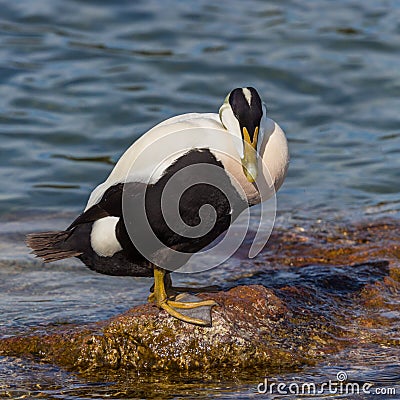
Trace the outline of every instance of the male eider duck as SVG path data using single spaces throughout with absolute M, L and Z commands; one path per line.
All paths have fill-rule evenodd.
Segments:
M 27 243 L 36 255 L 47 263 L 75 256 L 91 269 L 102 274 L 125 276 L 155 277 L 149 300 L 175 317 L 186 322 L 201 325 L 209 325 L 210 321 L 190 315 L 188 311 L 215 305 L 214 300 L 184 301 L 172 286 L 170 275 L 175 258 L 165 248 L 185 257 L 176 260 L 178 268 L 194 254 L 209 245 L 228 229 L 238 215 L 246 208 L 261 202 L 277 191 L 284 181 L 289 161 L 288 147 L 284 132 L 277 123 L 267 117 L 266 108 L 256 90 L 251 87 L 233 89 L 227 96 L 218 113 L 190 113 L 172 117 L 152 128 L 131 145 L 118 161 L 107 180 L 94 189 L 82 214 L 64 231 L 33 233 L 27 236 Z M 176 232 L 164 215 L 162 205 L 168 203 L 169 196 L 162 196 L 174 174 L 178 186 L 184 186 L 177 208 L 181 219 L 188 228 L 196 227 L 206 220 L 200 211 L 206 205 L 213 208 L 213 226 L 201 235 L 185 235 L 185 231 Z M 145 232 L 141 233 L 142 222 L 145 217 L 160 246 L 149 247 L 151 254 L 143 250 L 136 238 L 142 239 L 142 244 L 148 240 Z M 200 166 L 205 168 L 189 170 L 189 174 L 179 174 L 191 166 Z M 259 183 L 264 180 L 268 190 L 262 195 Z M 207 183 L 209 178 L 214 184 Z

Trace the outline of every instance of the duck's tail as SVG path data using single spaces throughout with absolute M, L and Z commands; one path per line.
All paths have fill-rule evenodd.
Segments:
M 67 243 L 67 239 L 71 236 L 72 231 L 52 231 L 48 232 L 32 233 L 26 236 L 26 244 L 32 249 L 32 253 L 41 258 L 46 262 L 51 262 L 81 255 L 83 253 L 71 248 L 71 246 Z

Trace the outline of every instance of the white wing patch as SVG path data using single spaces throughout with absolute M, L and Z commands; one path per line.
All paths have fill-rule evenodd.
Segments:
M 109 217 L 102 218 L 94 222 L 91 233 L 91 245 L 94 251 L 100 256 L 106 257 L 110 257 L 114 255 L 118 251 L 123 250 L 116 236 L 116 226 L 119 220 L 119 217 L 113 217 L 111 216 Z

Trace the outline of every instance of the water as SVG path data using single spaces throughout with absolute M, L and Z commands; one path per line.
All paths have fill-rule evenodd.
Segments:
M 30 259 L 22 242 L 23 234 L 30 230 L 63 228 L 83 207 L 91 190 L 104 179 L 124 149 L 154 124 L 170 116 L 191 111 L 215 112 L 232 87 L 254 85 L 266 100 L 270 115 L 285 129 L 290 143 L 291 163 L 288 177 L 278 196 L 278 225 L 286 227 L 296 224 L 309 225 L 320 219 L 327 223 L 388 216 L 398 217 L 400 209 L 400 98 L 400 4 L 396 1 L 301 1 L 297 0 L 212 2 L 208 0 L 186 1 L 100 1 L 22 0 L 2 3 L 0 22 L 0 194 L 0 257 L 3 261 L 0 273 L 1 335 L 11 335 L 41 323 L 81 322 L 106 318 L 143 301 L 150 284 L 148 280 L 102 277 L 77 264 L 63 263 L 50 269 Z M 54 372 L 53 368 L 5 360 L 1 369 L 10 373 L 9 384 L 24 387 L 33 375 L 42 382 L 51 381 L 59 388 L 58 398 L 77 398 L 66 389 L 69 384 L 84 388 L 87 396 L 95 397 L 96 390 L 75 378 L 55 379 L 53 374 L 64 376 L 62 371 Z M 226 397 L 251 394 L 258 377 L 248 386 L 239 382 L 211 383 L 202 395 Z M 188 385 L 186 394 L 196 396 L 195 386 Z M 171 390 L 172 396 L 184 396 L 183 391 Z

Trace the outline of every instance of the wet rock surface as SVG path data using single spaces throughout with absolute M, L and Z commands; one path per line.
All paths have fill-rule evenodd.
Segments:
M 111 319 L 82 326 L 64 325 L 33 329 L 25 335 L 0 339 L 0 355 L 29 357 L 81 372 L 113 370 L 160 371 L 215 370 L 290 369 L 317 363 L 347 348 L 362 347 L 372 343 L 392 347 L 399 347 L 400 313 L 400 244 L 400 224 L 396 221 L 381 221 L 370 224 L 362 224 L 327 231 L 320 227 L 306 231 L 298 226 L 289 231 L 276 230 L 264 252 L 254 261 L 243 261 L 241 268 L 219 292 L 200 294 L 199 298 L 213 298 L 218 304 L 212 311 L 213 325 L 207 328 L 190 325 L 177 320 L 149 304 L 141 305 Z
M 329 342 L 327 335 L 329 328 L 325 329 L 319 341 L 319 346 L 315 346 L 315 337 L 322 330 L 320 321 L 310 321 L 309 315 L 300 316 L 301 310 L 297 307 L 287 307 L 282 299 L 271 290 L 260 285 L 238 286 L 226 292 L 213 293 L 200 296 L 215 299 L 219 305 L 213 309 L 213 327 L 205 328 L 187 324 L 170 317 L 167 313 L 147 304 L 131 309 L 126 313 L 107 321 L 85 327 L 56 328 L 54 333 L 39 334 L 32 332 L 31 336 L 5 339 L 1 343 L 0 348 L 3 355 L 22 354 L 37 356 L 43 360 L 79 370 L 98 368 L 169 369 L 207 369 L 233 367 L 244 368 L 262 366 L 293 366 L 304 362 L 308 354 L 312 360 L 318 352 L 322 352 Z M 306 326 L 303 331 L 299 327 L 300 322 Z

